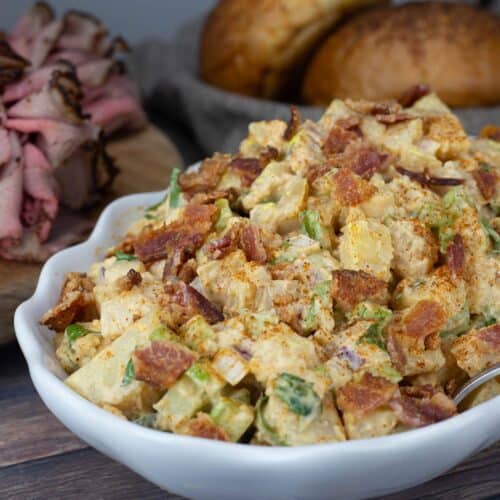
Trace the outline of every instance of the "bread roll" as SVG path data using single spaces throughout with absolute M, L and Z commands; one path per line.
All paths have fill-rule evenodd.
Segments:
M 339 18 L 347 12 L 382 0 L 221 0 L 207 19 L 201 39 L 200 50 L 200 66 L 202 78 L 212 84 L 226 90 L 251 96 L 271 98 L 285 98 L 288 91 L 293 87 L 300 91 L 300 80 L 294 77 L 303 68 L 302 63 L 312 47 L 317 44 Z
M 467 5 L 443 3 L 418 3 L 396 7 L 378 8 L 360 14 L 335 31 L 323 44 L 314 57 L 307 71 L 303 88 L 303 96 L 308 104 L 326 105 L 334 98 L 346 98 L 374 100 L 398 98 L 409 88 L 418 83 L 428 84 L 446 104 L 457 107 L 500 104 L 500 17 Z

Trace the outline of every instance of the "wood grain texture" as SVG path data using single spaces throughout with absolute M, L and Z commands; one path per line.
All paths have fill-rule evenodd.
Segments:
M 121 169 L 120 175 L 117 177 L 111 193 L 101 204 L 86 214 L 95 221 L 106 203 L 117 197 L 132 193 L 160 190 L 167 185 L 171 170 L 175 166 L 182 166 L 181 156 L 169 138 L 151 124 L 141 131 L 110 141 L 107 150 Z M 12 316 L 17 305 L 33 293 L 41 267 L 40 265 L 5 261 L 0 260 L 0 344 L 13 339 Z
M 38 397 L 31 383 L 25 362 L 16 344 L 0 347 L 0 498 L 9 500 L 28 499 L 105 499 L 134 500 L 139 498 L 148 500 L 159 499 L 175 500 L 180 497 L 163 492 L 123 466 L 89 448 L 70 433 L 48 411 Z M 417 487 L 389 496 L 383 500 L 480 500 L 500 498 L 500 442 L 440 477 Z

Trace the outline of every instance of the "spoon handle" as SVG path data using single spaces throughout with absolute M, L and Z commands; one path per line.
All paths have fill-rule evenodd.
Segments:
M 496 364 L 474 376 L 457 391 L 453 399 L 456 405 L 457 405 L 470 393 L 481 385 L 497 376 L 500 376 L 500 363 L 496 363 Z

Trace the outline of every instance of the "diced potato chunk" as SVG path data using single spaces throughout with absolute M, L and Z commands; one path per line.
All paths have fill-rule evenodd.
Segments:
M 124 380 L 125 372 L 134 350 L 139 347 L 148 343 L 150 334 L 159 323 L 152 317 L 148 317 L 133 325 L 124 334 L 102 350 L 90 361 L 67 378 L 65 383 L 85 398 L 99 405 L 110 404 L 128 415 L 132 415 L 150 410 L 153 403 L 159 399 L 160 393 L 149 385 L 134 379 L 125 384 Z
M 390 269 L 393 256 L 393 252 L 390 232 L 388 228 L 379 222 L 372 219 L 365 220 L 357 220 L 347 223 L 343 230 L 343 234 L 340 239 L 339 251 L 341 263 L 343 268 L 368 272 L 373 275 L 382 280 L 389 281 L 391 277 Z

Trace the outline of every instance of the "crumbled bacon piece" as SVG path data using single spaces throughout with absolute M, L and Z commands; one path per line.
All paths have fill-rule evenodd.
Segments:
M 369 372 L 365 372 L 359 382 L 350 382 L 339 388 L 337 392 L 337 405 L 342 411 L 357 414 L 363 414 L 369 412 L 389 403 L 396 392 L 398 387 L 396 384 L 383 377 L 372 376 Z
M 482 129 L 480 133 L 480 138 L 484 138 L 489 139 L 495 141 L 500 141 L 500 126 L 494 125 L 487 125 L 482 128 Z
M 478 188 L 485 200 L 490 200 L 495 195 L 497 186 L 497 174 L 493 171 L 488 171 L 481 169 L 477 169 L 472 172 L 472 175 L 475 181 Z
M 390 402 L 391 407 L 401 422 L 412 427 L 420 427 L 446 419 L 456 414 L 457 412 L 456 406 L 452 400 L 441 391 L 429 385 L 422 386 L 409 386 L 401 388 L 401 394 L 393 397 Z
M 197 267 L 197 263 L 195 259 L 191 258 L 184 263 L 181 267 L 177 275 L 179 279 L 186 283 L 190 283 L 196 276 Z
M 465 263 L 465 251 L 462 237 L 458 234 L 456 234 L 453 239 L 448 246 L 447 251 L 447 264 L 453 276 L 457 277 L 462 275 L 464 271 Z
M 67 273 L 58 304 L 43 315 L 40 321 L 40 323 L 58 332 L 64 331 L 67 326 L 76 321 L 90 321 L 98 317 L 97 309 L 93 290 L 95 285 L 92 279 L 87 277 L 85 273 L 79 273 L 72 272 Z
M 135 253 L 142 262 L 148 263 L 167 258 L 164 275 L 176 275 L 182 265 L 188 259 L 193 256 L 196 250 L 200 248 L 209 232 L 219 210 L 213 205 L 204 205 L 188 204 L 181 218 L 162 228 L 147 232 L 141 235 L 132 243 Z
M 381 102 L 375 102 L 364 100 L 359 100 L 355 101 L 350 99 L 346 99 L 345 104 L 350 108 L 357 112 L 362 114 L 375 115 L 386 115 L 393 114 L 397 113 L 401 111 L 401 105 L 395 101 Z
M 336 125 L 346 130 L 355 132 L 359 137 L 362 137 L 362 132 L 360 128 L 361 120 L 359 116 L 354 115 L 347 118 L 341 118 L 336 121 Z
M 169 280 L 165 283 L 165 287 L 166 296 L 163 300 L 163 305 L 167 313 L 169 313 L 171 322 L 174 326 L 179 326 L 195 315 L 200 313 L 210 324 L 215 323 L 223 320 L 224 318 L 222 314 L 213 304 L 194 288 L 184 282 L 177 280 Z
M 407 113 L 401 112 L 398 112 L 390 114 L 376 114 L 375 117 L 377 121 L 381 123 L 386 125 L 390 125 L 398 123 L 412 119 L 412 116 Z
M 187 434 L 192 436 L 223 441 L 230 441 L 230 438 L 225 430 L 221 427 L 215 424 L 208 414 L 200 412 L 196 417 L 190 421 L 187 427 Z
M 387 349 L 390 355 L 392 363 L 398 371 L 403 372 L 407 362 L 406 356 L 404 351 L 399 340 L 399 330 L 394 327 L 395 321 L 389 325 L 387 330 L 386 343 Z
M 220 238 L 210 241 L 207 246 L 207 251 L 210 256 L 215 260 L 223 258 L 232 252 L 237 249 L 237 240 L 234 236 L 232 231 Z
M 131 290 L 134 286 L 138 286 L 142 281 L 142 275 L 135 270 L 131 268 L 126 274 L 117 280 L 116 284 L 119 289 L 123 291 L 127 291 Z
M 446 315 L 441 305 L 435 301 L 427 300 L 421 300 L 412 307 L 409 313 L 404 316 L 403 321 L 403 329 L 405 334 L 411 336 L 424 339 L 428 336 L 440 330 L 446 322 Z
M 403 107 L 411 107 L 416 101 L 430 93 L 430 89 L 428 85 L 423 84 L 419 84 L 410 88 L 400 97 L 399 102 Z
M 480 329 L 477 333 L 477 337 L 485 343 L 488 344 L 489 348 L 495 352 L 500 352 L 500 325 L 499 323 Z
M 426 187 L 434 186 L 455 186 L 460 185 L 464 183 L 464 179 L 458 178 L 442 178 L 429 176 L 424 172 L 422 173 L 409 170 L 399 166 L 395 168 L 400 174 L 404 175 Z
M 275 147 L 271 146 L 267 146 L 260 152 L 259 157 L 259 161 L 261 165 L 262 168 L 265 168 L 271 161 L 276 160 L 280 157 L 280 152 Z
M 230 188 L 223 190 L 215 190 L 210 192 L 198 193 L 194 194 L 192 198 L 190 199 L 190 203 L 194 205 L 199 205 L 212 204 L 216 201 L 223 198 L 227 199 L 230 203 L 234 202 L 238 198 L 238 194 L 234 188 Z
M 248 224 L 243 228 L 240 234 L 240 245 L 248 261 L 252 261 L 263 264 L 267 261 L 267 255 L 261 236 L 259 228 L 252 224 Z
M 359 138 L 358 134 L 354 131 L 347 129 L 343 128 L 338 125 L 334 125 L 331 129 L 322 147 L 323 152 L 328 155 L 343 153 L 349 144 Z
M 348 206 L 355 206 L 368 200 L 375 192 L 376 188 L 368 183 L 368 182 L 352 171 L 346 168 L 341 168 L 332 178 L 334 188 L 335 196 L 341 205 Z
M 332 296 L 339 306 L 346 310 L 350 310 L 360 302 L 365 300 L 369 300 L 379 303 L 386 303 L 388 296 L 387 287 L 387 283 L 363 271 L 343 270 L 336 270 L 332 272 L 332 287 L 331 292 Z
M 283 137 L 285 141 L 290 141 L 296 133 L 301 123 L 301 118 L 299 110 L 296 106 L 292 105 L 290 108 L 290 118 L 285 131 Z
M 384 170 L 388 162 L 389 156 L 378 152 L 372 146 L 365 143 L 357 143 L 350 143 L 346 148 L 343 153 L 335 155 L 329 159 L 331 164 L 342 168 L 346 168 L 351 170 L 365 179 L 369 179 L 375 172 Z
M 225 155 L 217 153 L 212 157 L 205 159 L 198 170 L 194 172 L 184 172 L 179 175 L 178 182 L 184 194 L 189 198 L 198 193 L 210 192 L 215 189 L 224 173 L 226 172 L 228 166 L 232 159 L 231 155 Z
M 260 174 L 262 172 L 263 168 L 259 159 L 255 158 L 245 158 L 235 157 L 229 164 L 229 168 L 237 171 L 241 179 L 243 187 L 249 187 Z
M 335 168 L 335 165 L 333 161 L 327 161 L 322 163 L 313 165 L 309 168 L 306 174 L 309 183 L 311 184 L 317 179 L 324 176 Z
M 187 348 L 177 343 L 169 341 L 154 341 L 148 347 L 134 351 L 132 358 L 134 366 L 136 379 L 145 382 L 162 390 L 166 390 L 173 386 L 178 379 L 194 362 L 197 358 L 196 354 Z

